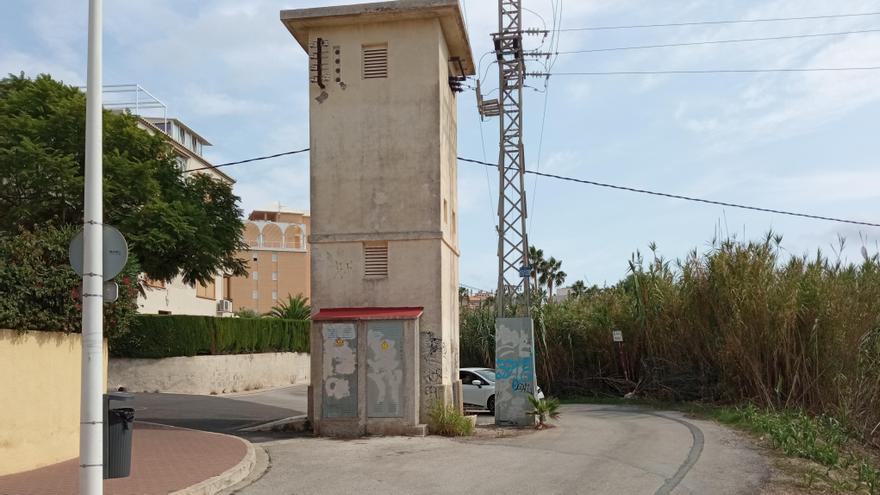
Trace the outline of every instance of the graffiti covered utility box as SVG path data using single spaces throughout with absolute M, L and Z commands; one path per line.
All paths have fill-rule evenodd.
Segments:
M 311 347 L 312 387 L 311 386 L 309 413 L 316 435 L 350 437 L 371 434 L 424 435 L 426 426 L 419 423 L 419 322 L 423 309 L 408 308 L 344 308 L 322 309 L 312 318 Z
M 534 362 L 534 333 L 532 318 L 497 318 L 496 323 L 496 425 L 525 426 L 534 424 L 535 418 L 527 414 L 532 409 L 528 398 L 534 394 L 537 387 Z

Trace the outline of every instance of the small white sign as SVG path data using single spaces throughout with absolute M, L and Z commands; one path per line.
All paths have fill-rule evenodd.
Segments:
M 614 330 L 616 331 L 612 331 L 613 341 L 616 342 L 623 342 L 623 335 L 622 331 Z
M 347 323 L 328 323 L 324 325 L 323 330 L 324 338 L 330 340 L 340 339 L 345 340 L 351 340 L 355 339 L 356 335 L 355 325 Z

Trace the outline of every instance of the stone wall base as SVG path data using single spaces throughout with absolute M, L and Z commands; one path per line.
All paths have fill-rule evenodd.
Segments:
M 130 392 L 152 392 L 208 395 L 230 393 L 304 383 L 310 383 L 310 356 L 304 353 L 263 353 L 255 354 L 182 357 L 155 359 L 112 358 L 109 362 L 108 389 L 115 390 L 122 388 Z

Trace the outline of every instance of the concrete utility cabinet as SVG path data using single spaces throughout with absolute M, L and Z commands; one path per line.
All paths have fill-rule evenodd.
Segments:
M 420 422 L 425 424 L 427 411 L 435 400 L 460 406 L 458 310 L 459 256 L 457 190 L 457 93 L 464 76 L 474 74 L 473 59 L 458 0 L 407 0 L 282 11 L 281 20 L 309 57 L 310 177 L 311 195 L 311 304 L 316 311 L 332 308 L 424 307 L 418 326 L 419 366 L 407 368 L 407 373 L 417 373 L 419 387 L 404 391 L 418 394 Z M 313 349 L 315 340 L 321 340 L 324 323 L 316 323 L 312 329 Z M 325 392 L 315 385 L 310 398 L 315 406 Z
M 320 435 L 349 437 L 370 434 L 425 435 L 425 425 L 419 422 L 419 318 L 422 314 L 422 308 L 337 308 L 320 310 L 313 318 L 313 332 L 311 341 L 313 398 L 311 414 L 315 432 Z

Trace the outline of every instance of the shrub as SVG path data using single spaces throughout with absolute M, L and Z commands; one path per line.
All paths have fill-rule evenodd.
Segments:
M 430 433 L 446 436 L 469 436 L 473 434 L 474 426 L 470 418 L 461 413 L 457 408 L 452 405 L 445 405 L 439 401 L 434 401 L 429 412 L 429 421 L 428 425 Z
M 58 227 L 43 226 L 30 231 L 23 229 L 16 233 L 0 231 L 0 329 L 79 332 L 81 328 L 81 304 L 77 298 L 82 279 L 73 271 L 68 258 L 68 244 L 80 227 L 74 226 Z M 122 273 L 115 279 L 119 285 L 119 301 L 104 305 L 105 335 L 111 338 L 126 333 L 137 308 L 136 303 L 139 287 L 137 281 L 138 266 L 136 260 L 130 258 Z
M 130 332 L 110 342 L 110 354 L 117 357 L 144 358 L 159 358 L 213 354 L 235 354 L 277 352 L 309 352 L 309 336 L 310 322 L 304 321 L 257 318 L 225 318 L 202 316 L 174 315 L 138 315 Z
M 311 316 L 311 308 L 306 297 L 301 294 L 294 296 L 289 294 L 286 301 L 280 301 L 267 313 L 266 317 L 296 320 L 308 320 Z
M 702 400 L 732 403 L 752 402 L 763 408 L 799 408 L 815 416 L 830 415 L 880 446 L 880 321 L 880 257 L 863 252 L 863 261 L 851 265 L 829 259 L 820 252 L 812 256 L 785 256 L 780 237 L 769 234 L 758 242 L 716 241 L 701 255 L 695 250 L 682 260 L 670 261 L 657 254 L 653 245 L 647 259 L 637 252 L 629 261 L 629 275 L 618 284 L 556 303 L 550 302 L 534 309 L 536 370 L 541 388 L 555 395 L 621 395 L 632 392 L 655 399 Z M 461 366 L 491 366 L 494 318 L 475 309 L 461 309 Z M 620 351 L 615 346 L 610 332 L 620 330 L 626 339 Z
M 557 420 L 560 416 L 559 409 L 560 405 L 560 401 L 555 398 L 538 399 L 531 395 L 528 398 L 533 410 L 526 413 L 531 416 L 534 416 L 537 420 L 536 429 L 543 429 L 546 425 L 547 420 L 550 419 Z

